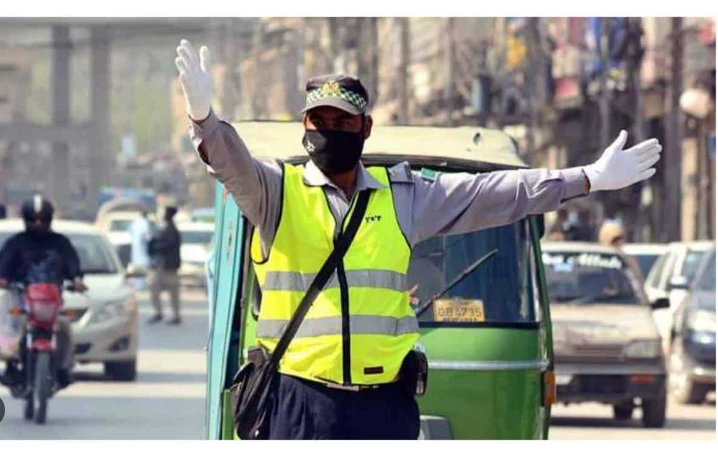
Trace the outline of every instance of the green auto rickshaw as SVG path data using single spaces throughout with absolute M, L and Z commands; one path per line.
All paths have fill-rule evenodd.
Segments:
M 531 216 L 512 224 L 459 235 L 439 236 L 415 245 L 408 275 L 411 296 L 419 318 L 421 334 L 419 345 L 429 358 L 428 392 L 418 399 L 422 415 L 421 439 L 546 439 L 555 389 L 550 315 L 539 240 L 543 234 L 543 216 Z M 211 293 L 212 323 L 209 337 L 205 434 L 207 439 L 235 439 L 228 389 L 234 373 L 243 362 L 247 347 L 253 345 L 258 306 L 258 287 L 249 258 L 250 225 L 234 201 L 218 183 L 216 190 L 214 277 Z M 515 141 L 502 131 L 473 127 L 456 128 L 376 126 L 364 147 L 363 164 L 389 166 L 405 161 L 429 180 L 438 172 L 487 172 L 528 167 L 519 156 Z M 244 122 L 234 125 L 254 156 L 279 159 L 298 164 L 309 160 L 300 143 L 303 132 L 301 123 L 275 122 Z

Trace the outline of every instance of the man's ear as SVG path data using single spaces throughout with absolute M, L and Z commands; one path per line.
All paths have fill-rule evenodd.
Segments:
M 370 137 L 373 124 L 373 120 L 371 116 L 367 115 L 365 118 L 364 125 L 364 138 L 365 140 L 369 138 Z

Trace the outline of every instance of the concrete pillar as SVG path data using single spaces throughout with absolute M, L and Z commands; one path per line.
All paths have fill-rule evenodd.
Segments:
M 107 27 L 99 26 L 94 26 L 91 30 L 91 117 L 93 125 L 93 135 L 91 139 L 90 160 L 92 172 L 89 195 L 94 200 L 102 186 L 110 185 L 109 178 L 114 162 L 111 152 L 112 151 L 110 125 L 110 63 L 111 55 L 109 33 Z
M 53 50 L 52 61 L 52 122 L 54 126 L 63 127 L 68 127 L 70 123 L 70 66 L 71 46 L 69 25 L 61 25 L 52 27 Z M 56 141 L 52 142 L 52 170 L 50 182 L 51 195 L 43 195 L 56 203 L 58 212 L 64 212 L 69 209 L 70 197 L 70 186 L 72 182 L 70 175 L 70 164 L 69 147 L 67 142 Z

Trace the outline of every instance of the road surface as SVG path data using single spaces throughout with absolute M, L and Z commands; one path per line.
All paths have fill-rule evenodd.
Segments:
M 183 305 L 184 322 L 180 327 L 171 327 L 164 324 L 149 327 L 144 321 L 153 313 L 146 299 L 141 301 L 139 372 L 137 381 L 128 383 L 109 381 L 103 377 L 100 366 L 78 366 L 78 381 L 50 402 L 47 424 L 40 426 L 22 420 L 22 403 L 10 397 L 3 387 L 0 396 L 6 406 L 6 416 L 0 424 L 0 439 L 202 439 L 204 420 L 204 375 L 206 363 L 204 350 L 207 330 L 207 309 L 204 295 L 194 292 L 185 294 Z M 673 403 L 669 405 L 667 425 L 664 429 L 643 429 L 640 424 L 640 410 L 635 411 L 633 422 L 619 423 L 613 422 L 611 407 L 598 405 L 558 406 L 554 408 L 550 439 L 716 439 L 715 399 L 711 403 L 698 406 L 682 406 Z

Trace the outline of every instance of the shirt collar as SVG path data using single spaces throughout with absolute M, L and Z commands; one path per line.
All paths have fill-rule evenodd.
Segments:
M 303 175 L 305 184 L 311 186 L 330 186 L 338 190 L 338 188 L 314 163 L 313 161 L 309 160 L 305 166 L 304 175 Z M 357 177 L 356 191 L 361 191 L 367 189 L 381 189 L 385 187 L 385 185 L 377 181 L 366 169 L 360 161 L 359 166 L 359 171 Z

